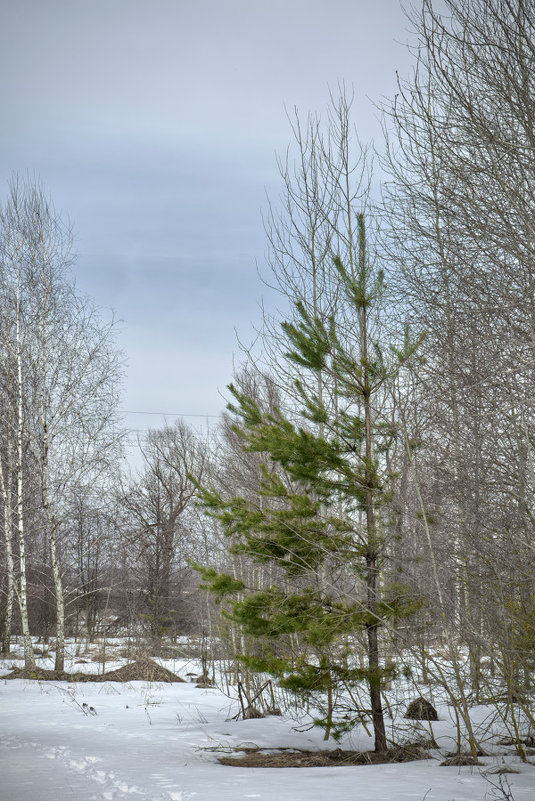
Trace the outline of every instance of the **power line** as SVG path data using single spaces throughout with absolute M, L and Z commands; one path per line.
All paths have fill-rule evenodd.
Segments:
M 119 413 L 124 414 L 137 414 L 152 415 L 172 417 L 188 417 L 211 418 L 219 418 L 220 415 L 213 414 L 185 413 L 171 413 L 167 412 L 145 411 L 123 410 L 119 410 Z

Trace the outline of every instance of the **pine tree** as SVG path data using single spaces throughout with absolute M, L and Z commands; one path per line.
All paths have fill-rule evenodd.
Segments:
M 206 588 L 228 601 L 225 614 L 258 641 L 258 653 L 241 658 L 250 668 L 277 676 L 280 685 L 305 698 L 324 698 L 324 715 L 317 722 L 336 736 L 360 718 L 335 720 L 338 690 L 349 690 L 364 679 L 368 683 L 376 751 L 383 752 L 387 747 L 381 699 L 381 683 L 385 675 L 379 653 L 379 630 L 387 620 L 414 612 L 418 602 L 402 588 L 379 588 L 383 541 L 378 518 L 393 478 L 388 472 L 382 457 L 397 435 L 394 423 L 378 415 L 378 400 L 384 401 L 388 384 L 414 355 L 418 343 L 411 342 L 407 331 L 402 349 L 389 348 L 388 359 L 372 336 L 371 316 L 381 297 L 384 276 L 371 268 L 367 256 L 364 216 L 358 216 L 358 263 L 348 269 L 338 257 L 334 260 L 347 304 L 355 324 L 349 337 L 334 316 L 326 321 L 310 314 L 302 304 L 296 304 L 297 320 L 282 326 L 290 347 L 289 357 L 298 368 L 300 377 L 295 384 L 303 405 L 293 420 L 278 408 L 266 413 L 255 400 L 230 385 L 235 401 L 229 408 L 237 416 L 235 428 L 245 450 L 264 455 L 260 496 L 256 502 L 240 497 L 225 499 L 220 493 L 201 488 L 200 497 L 207 513 L 219 521 L 235 552 L 245 554 L 256 562 L 277 565 L 279 581 L 259 590 L 208 567 L 199 567 Z M 366 634 L 367 667 L 356 668 L 348 648 L 349 638 L 357 632 Z M 317 386 L 329 387 L 329 392 L 319 392 Z

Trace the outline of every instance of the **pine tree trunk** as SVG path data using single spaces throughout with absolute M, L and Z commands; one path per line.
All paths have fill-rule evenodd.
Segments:
M 367 269 L 363 219 L 361 219 L 361 228 L 359 234 L 361 283 L 363 298 L 361 313 L 361 348 L 363 371 L 363 399 L 365 430 L 365 504 L 367 548 L 366 555 L 366 574 L 367 608 L 370 620 L 366 626 L 368 647 L 369 691 L 375 742 L 375 751 L 381 753 L 387 751 L 387 744 L 381 696 L 381 673 L 379 657 L 378 631 L 380 622 L 377 616 L 378 596 L 379 591 L 378 582 L 379 577 L 378 564 L 378 540 L 374 504 L 374 492 L 377 484 L 374 463 L 372 424 L 371 391 L 368 362 L 368 328 L 366 286 Z
M 370 620 L 366 627 L 368 646 L 368 659 L 370 699 L 375 741 L 375 751 L 381 753 L 387 750 L 387 744 L 381 696 L 381 672 L 380 668 L 378 635 L 379 623 L 377 616 L 378 594 L 378 543 L 373 496 L 374 476 L 372 465 L 373 455 L 371 433 L 371 411 L 369 401 L 369 396 L 366 391 L 364 399 L 366 438 L 366 521 L 367 543 L 366 566 L 367 607 Z M 367 384 L 367 375 L 364 382 Z
M 370 700 L 375 741 L 375 751 L 381 753 L 387 750 L 387 744 L 381 696 L 381 675 L 378 637 L 379 621 L 376 617 L 378 596 L 377 538 L 372 492 L 368 490 L 366 500 L 367 550 L 366 562 L 367 572 L 367 607 L 371 620 L 366 626 L 368 649 L 368 660 Z

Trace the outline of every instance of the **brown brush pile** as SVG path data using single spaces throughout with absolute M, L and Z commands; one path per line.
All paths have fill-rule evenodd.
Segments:
M 247 752 L 241 757 L 222 757 L 218 760 L 221 764 L 239 767 L 261 767 L 265 768 L 304 767 L 352 766 L 406 762 L 430 758 L 429 753 L 419 745 L 404 746 L 394 747 L 383 753 L 350 751 L 340 749 L 313 751 L 293 751 L 285 749 L 279 749 L 275 752 L 266 753 L 260 749 L 237 749 Z
M 34 669 L 14 668 L 11 672 L 1 678 L 8 679 L 25 679 L 45 681 L 92 682 L 100 682 L 111 681 L 124 683 L 133 681 L 164 682 L 184 682 L 181 678 L 152 660 L 148 659 L 139 659 L 116 670 L 108 671 L 99 675 L 77 672 L 71 673 L 38 667 Z

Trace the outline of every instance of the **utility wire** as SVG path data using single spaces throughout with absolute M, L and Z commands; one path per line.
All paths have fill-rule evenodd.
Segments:
M 220 415 L 213 414 L 185 413 L 171 413 L 167 412 L 145 411 L 123 410 L 119 410 L 119 414 L 138 414 L 153 415 L 173 417 L 189 417 L 212 418 L 219 418 Z

